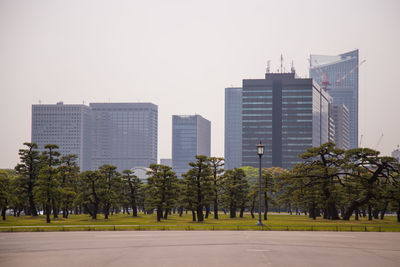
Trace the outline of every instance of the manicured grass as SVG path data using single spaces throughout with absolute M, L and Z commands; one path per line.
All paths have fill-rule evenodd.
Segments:
M 354 217 L 349 221 L 332 221 L 319 218 L 313 220 L 303 215 L 290 215 L 268 214 L 268 221 L 263 221 L 265 227 L 256 227 L 257 217 L 253 220 L 250 215 L 246 214 L 244 218 L 238 218 L 230 219 L 228 215 L 220 214 L 220 219 L 215 220 L 212 215 L 202 223 L 192 222 L 192 215 L 189 213 L 180 217 L 176 214 L 169 215 L 168 219 L 161 222 L 156 222 L 156 215 L 147 215 L 141 214 L 137 217 L 121 214 L 116 214 L 105 220 L 103 215 L 99 215 L 97 220 L 93 220 L 87 215 L 70 215 L 68 219 L 63 219 L 61 215 L 58 219 L 52 219 L 51 224 L 46 224 L 44 216 L 30 217 L 32 216 L 24 216 L 18 217 L 8 216 L 6 221 L 0 221 L 0 231 L 71 231 L 84 230 L 88 231 L 111 230 L 277 230 L 318 231 L 393 231 L 400 232 L 400 224 L 395 216 L 385 216 L 385 220 L 377 220 L 369 221 L 365 217 L 355 222 Z

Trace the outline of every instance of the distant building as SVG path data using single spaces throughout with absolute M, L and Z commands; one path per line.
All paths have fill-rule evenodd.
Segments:
M 354 148 L 358 147 L 358 103 L 359 87 L 358 89 L 359 72 L 358 68 L 359 64 L 359 50 L 356 50 L 334 56 L 320 55 L 310 55 L 310 78 L 314 79 L 317 83 L 321 85 L 323 81 L 327 82 L 328 93 L 332 96 L 334 104 L 343 104 L 348 108 L 349 114 L 349 144 L 350 148 Z
M 237 168 L 242 166 L 242 88 L 226 88 L 225 91 L 225 144 L 224 148 L 225 154 L 225 169 L 230 169 Z
M 147 183 L 147 178 L 150 176 L 147 174 L 150 170 L 151 172 L 151 169 L 147 167 L 135 167 L 131 169 L 131 170 L 142 182 Z
M 262 167 L 281 167 L 287 169 L 302 161 L 297 155 L 305 152 L 307 148 L 320 145 L 329 141 L 331 120 L 329 115 L 332 98 L 311 79 L 304 79 L 296 78 L 294 73 L 267 73 L 264 79 L 243 79 L 242 126 L 242 166 L 259 167 L 259 161 L 256 146 L 260 141 L 266 146 L 262 162 Z
M 391 155 L 392 157 L 397 159 L 398 162 L 400 162 L 400 151 L 399 146 L 396 150 L 392 151 Z
M 173 171 L 175 171 L 179 177 L 188 171 L 190 167 L 188 164 L 195 161 L 195 155 L 201 155 L 210 156 L 211 144 L 211 122 L 199 115 L 172 115 L 172 159 Z
M 160 159 L 160 164 L 163 165 L 172 167 L 172 159 L 168 159 L 170 158 L 166 159 Z
M 55 104 L 44 104 L 32 105 L 32 116 L 31 141 L 37 144 L 40 152 L 43 152 L 45 144 L 55 144 L 59 146 L 59 151 L 62 156 L 70 154 L 74 154 L 78 156 L 77 162 L 83 172 L 90 169 L 90 133 L 91 135 L 90 107 L 83 105 L 64 105 L 62 101 Z
M 151 103 L 90 103 L 90 107 L 92 111 L 93 122 L 92 143 L 92 153 L 91 168 L 95 169 L 104 164 L 110 164 L 118 167 L 118 171 L 122 171 L 126 169 L 131 169 L 135 167 L 147 167 L 152 163 L 157 163 L 158 114 L 158 110 L 157 106 Z
M 337 148 L 339 148 L 347 150 L 350 148 L 349 143 L 349 112 L 347 108 L 344 104 L 333 104 L 332 107 L 332 113 L 333 119 L 335 126 L 335 138 L 334 142 L 335 142 Z

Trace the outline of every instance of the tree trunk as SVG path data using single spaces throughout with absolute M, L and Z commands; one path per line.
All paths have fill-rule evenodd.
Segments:
M 236 207 L 235 203 L 231 202 L 230 205 L 230 218 L 236 218 Z
M 355 211 L 355 220 L 357 220 L 358 222 L 359 218 L 359 211 L 357 208 Z
M 51 208 L 49 204 L 48 206 L 46 203 L 46 223 L 50 223 L 51 219 L 50 221 Z
M 204 220 L 203 209 L 202 205 L 198 205 L 197 208 L 196 212 L 197 214 L 197 221 L 199 222 L 203 222 Z
M 6 220 L 6 213 L 7 207 L 3 207 L 1 211 L 2 220 Z
M 210 212 L 210 205 L 208 204 L 206 205 L 205 206 L 206 212 L 205 217 L 207 220 Z
M 389 201 L 385 201 L 385 203 L 383 209 L 382 208 L 380 219 L 383 220 L 389 203 Z
M 217 198 L 215 198 L 214 203 L 214 208 L 213 206 L 214 212 L 214 219 L 218 219 L 218 202 Z
M 371 204 L 368 204 L 368 220 L 371 221 L 372 221 L 372 209 Z
M 137 217 L 138 216 L 137 207 L 136 198 L 133 198 L 131 202 L 132 211 L 132 215 L 133 217 Z
M 178 210 L 179 216 L 180 217 L 182 217 L 183 213 L 183 207 L 179 207 L 179 212 Z
M 163 212 L 161 208 L 159 207 L 157 207 L 157 222 L 160 222 L 162 217 L 162 212 Z
M 252 204 L 250 211 L 252 219 L 254 219 L 255 218 L 254 213 L 255 205 L 255 201 L 253 201 Z
M 53 198 L 52 202 L 53 214 L 53 218 L 58 218 L 58 214 L 59 212 L 55 202 Z
M 373 218 L 375 219 L 379 219 L 379 214 L 380 210 L 378 209 L 374 209 L 372 212 Z
M 400 222 L 400 201 L 398 201 L 398 205 L 397 216 L 397 222 Z
M 92 219 L 97 220 L 98 206 L 97 202 L 96 204 L 95 202 L 93 209 L 92 215 Z
M 166 209 L 164 213 L 164 217 L 162 218 L 167 219 L 168 219 L 168 215 L 170 210 L 168 209 Z
M 196 222 L 196 214 L 194 209 L 192 209 L 192 221 L 195 222 Z
M 240 209 L 240 218 L 243 218 L 243 214 L 244 214 L 245 207 L 242 206 Z
M 364 205 L 372 198 L 372 195 L 370 194 L 365 195 L 367 196 L 352 201 L 351 203 L 347 208 L 344 214 L 343 219 L 344 220 L 349 220 L 354 211 L 355 210 Z
M 336 203 L 332 201 L 333 202 L 329 202 L 327 208 L 328 206 L 328 219 L 334 220 L 338 220 L 340 219 L 339 216 L 338 211 L 336 207 Z
M 323 219 L 328 219 L 328 211 L 326 207 L 324 210 L 323 208 Z
M 268 202 L 267 193 L 264 193 L 265 200 L 264 215 L 264 220 L 267 220 L 268 206 Z
M 314 203 L 312 203 L 309 211 L 309 217 L 313 219 L 314 220 L 316 220 L 316 204 Z
M 38 216 L 38 214 L 35 206 L 33 192 L 33 184 L 32 186 L 30 182 L 28 191 L 29 205 L 29 215 L 34 216 Z

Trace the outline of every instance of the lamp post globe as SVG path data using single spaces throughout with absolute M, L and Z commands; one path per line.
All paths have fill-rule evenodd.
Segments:
M 257 146 L 257 153 L 259 157 L 259 209 L 258 207 L 259 219 L 257 225 L 258 226 L 264 226 L 261 219 L 261 160 L 262 156 L 264 153 L 264 145 L 260 142 Z

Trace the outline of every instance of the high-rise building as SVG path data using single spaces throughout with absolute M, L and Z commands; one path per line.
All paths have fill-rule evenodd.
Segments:
M 160 165 L 163 165 L 172 167 L 172 159 L 170 158 L 162 158 L 164 159 L 160 159 Z
M 330 125 L 330 119 L 329 114 L 331 97 L 311 79 L 304 79 L 296 78 L 294 73 L 267 73 L 264 79 L 243 79 L 242 126 L 242 165 L 258 167 L 259 163 L 256 146 L 261 141 L 265 146 L 262 167 L 275 167 L 290 168 L 295 164 L 303 161 L 297 156 L 305 152 L 307 148 L 320 145 L 329 141 Z
M 328 93 L 332 96 L 334 104 L 343 104 L 349 109 L 349 142 L 350 148 L 354 148 L 358 147 L 358 81 L 359 73 L 358 69 L 359 63 L 359 50 L 356 50 L 334 56 L 320 55 L 310 55 L 310 77 L 316 81 L 320 85 L 324 84 L 327 85 Z
M 347 108 L 344 104 L 333 104 L 332 107 L 332 115 L 335 127 L 335 136 L 334 141 L 336 145 L 337 148 L 339 148 L 347 150 L 350 148 L 349 145 L 349 112 Z
M 158 113 L 158 107 L 151 103 L 90 103 L 90 107 L 92 111 L 93 130 L 92 137 L 92 152 L 91 168 L 95 169 L 104 164 L 110 164 L 118 167 L 118 171 L 122 171 L 126 169 L 131 169 L 137 167 L 147 167 L 152 163 L 157 163 Z
M 242 166 L 242 88 L 226 88 L 225 91 L 225 144 L 224 148 L 225 152 L 225 169 L 230 169 L 237 168 Z
M 392 157 L 395 158 L 399 163 L 400 161 L 400 149 L 398 145 L 397 149 L 393 150 L 391 154 Z
M 90 134 L 91 130 L 90 115 L 90 107 L 83 105 L 64 105 L 62 101 L 55 104 L 44 104 L 32 105 L 32 116 L 31 141 L 37 144 L 40 152 L 43 152 L 45 144 L 55 144 L 59 146 L 59 151 L 62 156 L 70 154 L 74 154 L 78 157 L 77 162 L 82 171 L 90 169 Z
M 211 122 L 199 115 L 172 115 L 172 161 L 173 169 L 179 177 L 188 171 L 190 167 L 188 164 L 195 161 L 195 155 L 201 155 L 210 156 L 211 144 Z

